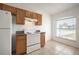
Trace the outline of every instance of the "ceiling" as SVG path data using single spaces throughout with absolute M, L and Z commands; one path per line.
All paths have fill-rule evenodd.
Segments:
M 9 5 L 13 6 L 24 9 L 28 10 L 39 11 L 51 14 L 54 14 L 62 11 L 75 6 L 79 5 L 78 3 L 6 3 Z

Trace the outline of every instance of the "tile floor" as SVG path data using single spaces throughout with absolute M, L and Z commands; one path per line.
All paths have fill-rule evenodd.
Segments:
M 33 52 L 27 55 L 79 55 L 79 49 L 77 48 L 76 48 L 66 45 L 65 44 L 54 41 L 48 41 L 45 46 L 45 47 Z

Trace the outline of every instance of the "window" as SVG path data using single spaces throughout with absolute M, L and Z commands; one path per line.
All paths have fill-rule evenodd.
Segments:
M 76 18 L 72 17 L 67 17 L 56 21 L 56 35 L 57 37 L 66 38 L 72 40 L 76 40 Z

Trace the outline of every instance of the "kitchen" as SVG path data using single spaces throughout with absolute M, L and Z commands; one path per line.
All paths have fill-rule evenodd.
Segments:
M 79 23 L 79 4 L 71 3 L 73 4 L 69 3 L 70 4 L 66 3 L 62 4 L 64 3 L 57 4 L 59 3 L 53 4 L 55 3 L 28 3 L 30 4 L 26 3 L 3 3 L 5 4 L 0 3 L 0 21 L 1 19 L 0 24 L 0 55 L 79 55 L 79 25 L 78 27 Z M 66 31 L 63 31 L 64 29 Z M 63 30 L 61 30 L 62 28 Z M 64 26 L 61 26 L 62 25 Z M 65 34 L 66 33 L 68 34 Z M 64 35 L 61 35 L 62 34 Z
M 2 34 L 4 35 L 5 38 L 2 37 L 2 39 L 4 39 L 4 40 L 2 41 L 3 43 L 0 43 L 1 46 L 3 45 L 4 47 L 1 47 L 2 49 L 0 49 L 0 51 L 1 52 L 0 55 L 4 54 L 3 55 L 12 55 L 13 54 L 13 55 L 21 55 L 21 54 L 23 55 L 23 54 L 28 54 L 36 50 L 37 50 L 44 47 L 45 46 L 45 32 L 43 32 L 40 29 L 37 29 L 37 27 L 40 27 L 40 25 L 42 25 L 42 15 L 34 12 L 18 8 L 12 6 L 9 6 L 10 5 L 2 4 L 0 3 L 0 13 L 1 13 L 1 16 L 2 18 L 1 19 L 2 19 L 0 24 L 2 25 L 0 26 L 3 29 L 6 28 L 6 27 L 9 28 L 9 32 L 8 31 L 9 35 L 7 36 L 8 38 L 6 38 L 6 35 L 3 34 L 8 34 L 6 32 L 4 33 L 3 32 L 1 33 Z M 7 39 L 7 42 L 4 42 L 5 41 L 5 38 Z M 4 20 L 6 19 L 7 21 Z M 8 24 L 7 26 L 6 24 Z M 4 45 L 4 43 L 6 44 Z M 6 14 L 8 14 L 6 15 Z M 13 19 L 11 20 L 11 19 Z M 6 22 L 4 23 L 4 22 Z M 5 23 L 7 23 L 5 24 Z M 3 27 L 5 27 L 3 28 Z M 2 17 L 3 16 L 3 17 Z M 6 17 L 6 18 L 5 17 Z M 2 21 L 3 20 L 3 21 Z M 4 24 L 5 24 L 5 25 Z M 3 25 L 4 25 L 4 26 Z M 7 44 L 8 43 L 8 44 Z M 6 47 L 5 47 L 6 46 Z

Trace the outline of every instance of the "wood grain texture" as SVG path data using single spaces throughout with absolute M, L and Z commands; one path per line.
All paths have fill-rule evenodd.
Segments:
M 17 15 L 16 20 L 16 24 L 24 24 L 25 22 L 24 23 L 25 19 L 25 11 L 20 9 L 17 9 Z
M 16 54 L 21 54 L 26 53 L 26 35 L 16 35 Z
M 36 17 L 37 21 L 35 24 L 36 25 L 42 25 L 42 15 L 38 14 L 37 15 L 37 19 Z
M 37 22 L 35 22 L 35 25 L 42 25 L 42 15 L 31 11 L 25 10 L 11 6 L 5 4 L 1 4 L 0 2 L 0 9 L 4 10 L 9 11 L 13 14 L 15 14 L 17 16 L 16 20 L 16 24 L 24 24 L 24 19 L 25 17 L 35 19 L 37 19 Z
M 45 32 L 41 32 L 43 33 L 40 33 L 40 40 L 41 48 L 45 46 Z
M 3 4 L 0 3 L 0 10 L 2 10 Z
M 9 11 L 13 14 L 16 14 L 16 8 L 8 5 L 4 5 L 4 3 L 2 9 L 8 11 Z

